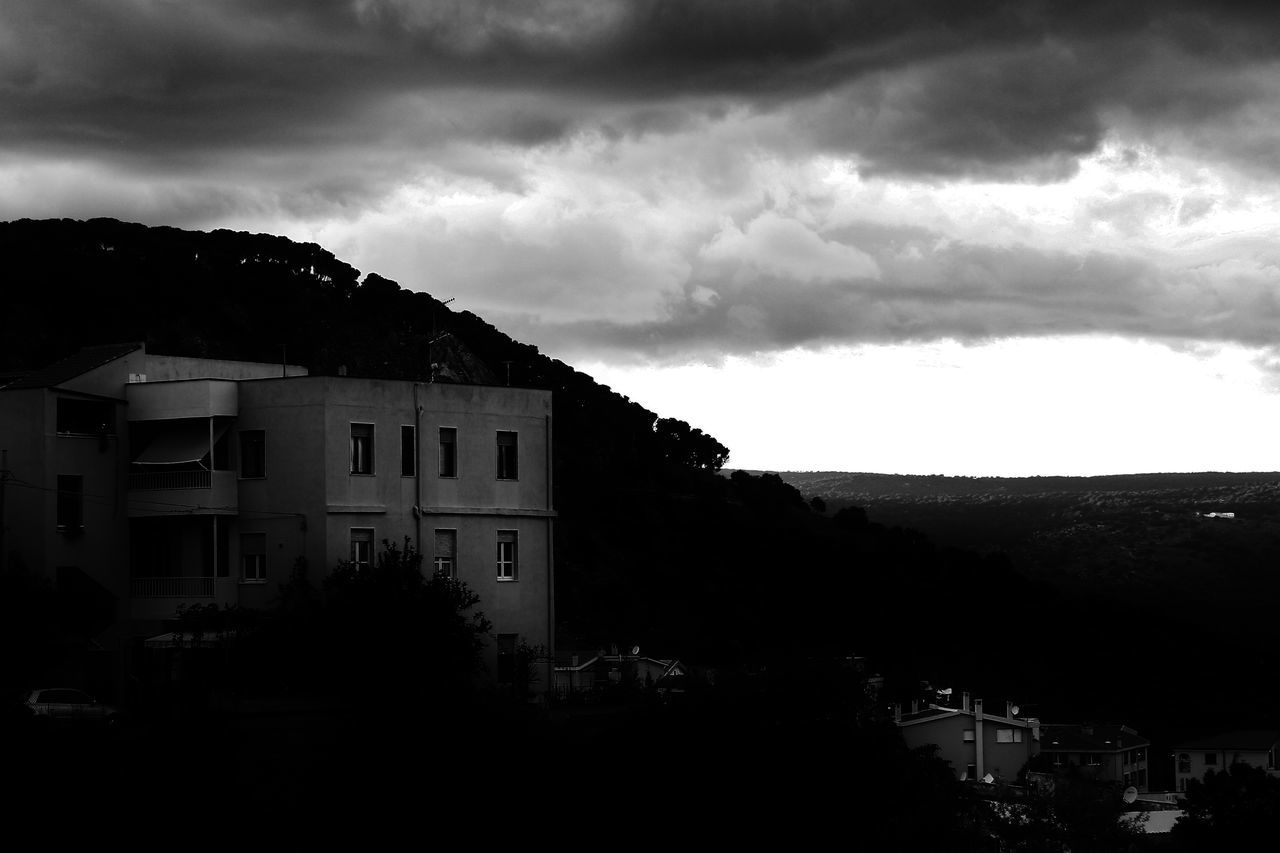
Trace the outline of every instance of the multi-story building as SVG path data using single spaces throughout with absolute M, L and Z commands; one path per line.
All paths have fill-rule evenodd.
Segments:
M 1176 791 L 1184 791 L 1190 779 L 1203 779 L 1209 770 L 1220 772 L 1227 770 L 1232 764 L 1241 763 L 1264 769 L 1271 775 L 1280 775 L 1280 767 L 1277 763 L 1277 755 L 1280 750 L 1280 730 L 1265 729 L 1226 732 L 1183 742 L 1173 749 Z
M 236 604 L 256 609 L 269 603 L 301 557 L 317 580 L 343 560 L 369 566 L 383 543 L 410 537 L 428 559 L 426 568 L 450 572 L 475 590 L 494 629 L 490 664 L 522 643 L 553 647 L 551 393 L 522 388 L 310 375 L 300 366 L 152 355 L 137 343 L 88 349 L 0 388 L 0 442 L 9 466 L 0 553 L 57 579 L 60 586 L 92 591 L 106 613 L 93 628 L 96 645 L 123 651 L 136 640 L 163 630 L 181 604 Z M 553 682 L 550 658 L 538 682 L 544 689 Z
M 1002 713 L 986 713 L 981 699 L 970 700 L 969 693 L 963 693 L 960 708 L 930 705 L 903 715 L 901 707 L 895 708 L 895 721 L 907 746 L 913 748 L 936 744 L 939 757 L 949 762 L 960 781 L 995 781 L 1012 782 L 1032 757 L 1037 754 L 1041 739 L 1039 721 L 1035 718 L 1019 716 L 1011 703 L 1006 703 Z
M 1040 751 L 1055 769 L 1064 770 L 1073 765 L 1097 780 L 1118 782 L 1126 786 L 1133 786 L 1140 792 L 1148 791 L 1147 761 L 1150 742 L 1128 726 L 1116 724 L 1046 724 L 1041 725 Z

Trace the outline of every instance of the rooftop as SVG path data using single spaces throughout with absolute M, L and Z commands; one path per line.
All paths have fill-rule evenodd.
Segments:
M 1265 729 L 1267 730 L 1235 730 L 1211 735 L 1197 739 L 1179 742 L 1176 746 L 1177 749 L 1223 750 L 1268 751 L 1280 740 L 1280 730 Z
M 4 390 L 21 390 L 53 387 L 142 348 L 142 344 L 134 342 L 92 346 L 83 348 L 76 353 L 53 364 L 32 371 L 4 386 Z
M 1063 751 L 1104 752 L 1150 746 L 1150 741 L 1128 726 L 1111 723 L 1098 724 L 1042 724 L 1041 729 L 1041 751 Z

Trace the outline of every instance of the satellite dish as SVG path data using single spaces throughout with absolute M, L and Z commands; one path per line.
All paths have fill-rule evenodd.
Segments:
M 421 517 L 421 511 L 420 506 L 414 505 L 412 508 L 412 516 L 416 519 Z
M 1123 793 L 1123 801 L 1127 804 L 1131 804 L 1136 801 L 1138 792 L 1135 786 L 1128 786 Z
M 991 773 L 987 773 L 983 776 L 982 781 L 987 784 L 990 784 L 994 782 L 994 778 Z
M 1020 706 L 1015 704 L 1011 706 L 1011 711 L 1012 715 L 1017 716 L 1020 712 Z
M 638 645 L 634 645 L 631 651 L 631 655 L 636 656 L 640 653 L 640 648 Z

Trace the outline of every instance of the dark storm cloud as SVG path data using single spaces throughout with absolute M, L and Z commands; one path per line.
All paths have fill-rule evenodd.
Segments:
M 15 150 L 59 151 L 176 170 L 253 153 L 289 153 L 377 173 L 448 139 L 494 140 L 521 146 L 540 145 L 594 125 L 602 105 L 629 104 L 641 122 L 667 111 L 731 102 L 766 111 L 800 109 L 812 146 L 860 157 L 868 173 L 1014 176 L 1044 181 L 1062 175 L 1103 136 L 1105 111 L 1123 108 L 1136 122 L 1180 127 L 1231 111 L 1250 97 L 1230 72 L 1265 55 L 1276 31 L 1274 14 L 1247 6 L 1198 8 L 1188 3 L 844 2 L 833 0 L 549 0 L 530 3 L 479 1 L 429 3 L 385 0 L 173 3 L 17 1 L 0 13 L 0 144 Z M 1237 156 L 1274 168 L 1270 146 L 1237 143 Z M 386 152 L 386 162 L 365 162 L 347 152 L 374 147 Z M 532 106 L 512 111 L 512 100 L 526 98 Z M 1191 140 L 1227 144 L 1212 133 Z

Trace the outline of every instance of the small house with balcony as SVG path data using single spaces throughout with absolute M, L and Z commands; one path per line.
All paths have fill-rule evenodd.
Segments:
M 82 632 L 99 649 L 115 651 L 116 675 L 121 676 L 129 650 L 171 630 L 179 606 L 205 604 L 266 607 L 301 559 L 317 581 L 342 561 L 369 566 L 383 541 L 414 540 L 432 569 L 463 579 L 481 598 L 481 607 L 495 626 L 489 671 L 521 644 L 552 648 L 551 392 L 542 390 L 489 385 L 311 375 L 298 365 L 154 355 L 139 343 L 94 347 L 0 386 L 0 449 L 7 452 L 9 499 L 0 518 L 0 559 L 24 562 L 97 606 Z M 553 682 L 552 663 L 544 661 L 543 690 Z
M 1093 779 L 1120 783 L 1127 787 L 1133 786 L 1140 792 L 1148 791 L 1148 757 L 1150 742 L 1128 726 L 1120 724 L 1046 724 L 1041 725 L 1040 755 L 1042 763 L 1058 771 L 1065 771 L 1073 767 Z

